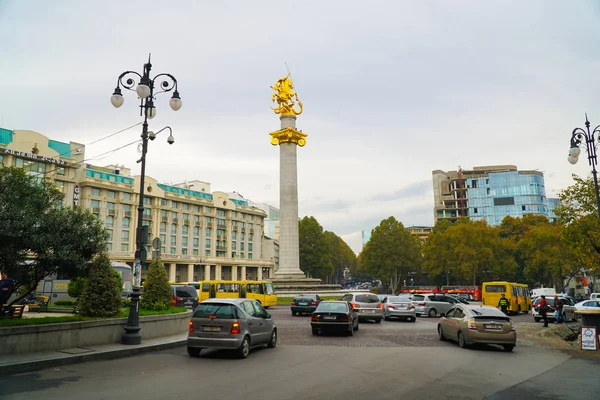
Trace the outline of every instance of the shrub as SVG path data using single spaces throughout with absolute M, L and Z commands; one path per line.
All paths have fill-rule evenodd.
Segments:
M 121 310 L 121 293 L 122 289 L 111 265 L 109 258 L 106 254 L 102 254 L 93 259 L 88 278 L 81 296 L 79 300 L 80 314 L 85 316 L 100 317 L 110 317 L 119 314 Z
M 78 299 L 80 298 L 83 292 L 85 285 L 87 281 L 87 277 L 83 276 L 78 276 L 70 280 L 68 287 L 68 295 L 73 298 Z M 54 303 L 58 305 L 58 302 Z
M 59 306 L 76 306 L 77 304 L 77 302 L 72 300 L 59 300 L 53 303 L 56 305 Z
M 141 308 L 148 310 L 167 310 L 172 305 L 172 292 L 164 265 L 160 259 L 154 259 L 149 266 L 143 287 L 141 302 Z
M 122 299 L 122 307 L 127 308 L 129 308 L 131 304 L 131 300 L 129 299 Z

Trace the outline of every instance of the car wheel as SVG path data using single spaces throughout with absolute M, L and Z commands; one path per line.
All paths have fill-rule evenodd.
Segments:
M 318 334 L 318 329 L 314 328 L 312 328 L 312 334 L 313 336 L 317 336 Z
M 428 316 L 431 318 L 433 318 L 437 316 L 437 311 L 433 308 L 431 308 L 428 313 Z
M 422 315 L 420 313 L 416 313 L 416 317 L 420 317 Z
M 347 333 L 349 337 L 350 336 L 353 336 L 354 334 L 354 330 L 353 326 L 352 326 Z
M 199 356 L 201 352 L 201 348 L 191 347 L 187 346 L 187 351 L 190 357 L 197 357 Z
M 292 310 L 292 315 L 295 316 L 297 315 L 297 312 L 293 311 Z
M 384 317 L 385 322 L 386 321 L 390 321 L 392 319 L 389 317 Z
M 380 318 L 378 319 L 376 319 L 375 322 L 377 323 L 381 323 L 382 319 Z
M 408 320 L 411 320 L 409 321 L 413 323 L 416 322 L 416 318 L 412 317 Z
M 272 332 L 271 337 L 267 345 L 268 348 L 275 348 L 277 344 L 277 331 L 275 328 Z
M 438 337 L 440 341 L 446 341 L 446 339 L 443 333 L 443 331 L 441 325 L 438 325 L 437 332 L 438 330 Z
M 515 346 L 515 345 L 510 344 L 512 345 L 503 345 L 504 351 L 508 352 L 512 352 Z
M 239 359 L 244 359 L 248 357 L 250 353 L 250 340 L 248 336 L 245 336 L 240 346 L 237 350 L 237 354 Z
M 358 331 L 359 329 L 359 324 L 358 319 L 356 319 L 355 330 Z
M 537 317 L 534 317 L 534 321 L 536 322 L 540 322 L 541 318 Z
M 468 346 L 468 345 L 464 337 L 464 335 L 463 333 L 459 331 L 458 334 L 458 338 L 457 336 L 458 343 L 461 348 L 467 348 Z

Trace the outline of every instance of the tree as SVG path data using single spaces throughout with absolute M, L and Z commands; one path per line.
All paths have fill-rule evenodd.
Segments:
M 79 276 L 70 280 L 68 287 L 68 295 L 73 298 L 78 299 L 82 296 L 85 286 L 88 280 L 86 276 Z
M 303 272 L 312 277 L 324 279 L 334 270 L 330 260 L 328 242 L 323 232 L 323 228 L 314 217 L 305 216 L 299 223 L 299 243 L 300 267 Z
M 172 302 L 173 294 L 164 265 L 160 259 L 154 259 L 148 268 L 142 293 L 141 304 L 141 308 L 148 310 L 165 310 L 171 308 Z
M 344 271 L 352 269 L 356 264 L 356 256 L 352 250 L 343 239 L 342 239 L 334 233 L 326 230 L 323 235 L 326 242 L 327 242 L 329 263 L 332 267 L 331 273 L 327 278 L 327 283 L 342 283 L 344 279 Z
M 437 221 L 423 247 L 423 270 L 427 272 L 434 277 L 442 275 L 446 277 L 446 285 L 450 285 L 450 274 L 451 258 L 453 254 L 453 244 L 450 242 L 445 234 L 448 229 L 453 226 L 452 222 L 448 220 L 442 219 Z
M 82 315 L 96 317 L 110 317 L 119 314 L 121 307 L 121 294 L 122 288 L 113 268 L 112 270 L 110 260 L 106 254 L 99 254 L 92 262 L 90 266 L 89 275 L 82 294 L 79 300 L 80 311 Z
M 16 280 L 16 289 L 23 294 L 12 302 L 17 302 L 35 290 L 39 281 L 48 276 L 56 274 L 64 279 L 87 274 L 89 260 L 104 250 L 106 241 L 108 236 L 100 220 L 88 211 L 78 208 L 63 208 L 59 206 L 63 196 L 51 183 L 26 174 L 22 169 L 10 167 L 0 167 L 0 269 Z
M 400 283 L 410 272 L 419 269 L 421 262 L 421 254 L 418 240 L 409 233 L 400 222 L 393 217 L 389 217 L 381 222 L 373 231 L 369 242 L 363 251 L 363 255 L 366 269 L 371 271 L 382 280 L 389 282 L 392 292 L 396 293 L 399 289 Z

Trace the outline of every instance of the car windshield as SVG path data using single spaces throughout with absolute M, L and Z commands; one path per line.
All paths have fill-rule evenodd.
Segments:
M 227 319 L 233 319 L 237 318 L 237 311 L 235 306 L 231 304 L 205 303 L 201 303 L 196 309 L 194 313 L 193 317 L 198 318 L 204 318 Z
M 409 299 L 406 297 L 395 296 L 393 297 L 388 297 L 387 301 L 391 303 L 410 303 L 410 299 Z
M 274 294 L 274 292 L 273 285 L 270 283 L 266 283 L 264 284 L 265 288 L 266 294 Z
M 176 295 L 177 297 L 188 298 L 196 298 L 197 294 L 196 290 L 192 287 L 175 287 Z
M 347 306 L 345 303 L 336 303 L 322 302 L 317 308 L 315 312 L 346 312 L 348 311 Z
M 375 295 L 363 294 L 365 295 L 356 295 L 355 300 L 356 302 L 365 303 L 376 303 L 380 302 L 379 298 Z

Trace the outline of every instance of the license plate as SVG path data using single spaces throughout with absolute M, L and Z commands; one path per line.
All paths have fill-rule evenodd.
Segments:
M 306 306 L 309 304 L 307 303 L 298 303 L 299 306 Z
M 375 312 L 375 310 L 364 310 L 365 313 L 369 313 L 374 314 Z
M 212 326 L 203 326 L 202 329 L 203 332 L 220 332 L 221 328 L 222 327 Z
M 502 329 L 502 325 L 494 324 L 485 324 L 484 327 L 485 329 L 500 330 Z
M 338 318 L 335 316 L 323 316 L 323 319 L 326 320 L 335 320 Z
M 406 309 L 408 307 L 405 305 L 399 305 L 398 308 L 402 309 Z

